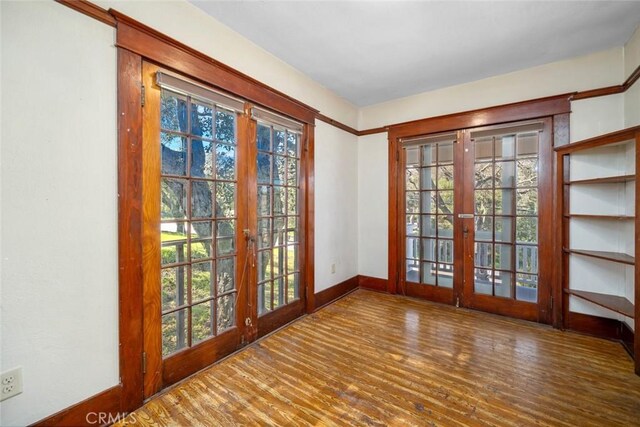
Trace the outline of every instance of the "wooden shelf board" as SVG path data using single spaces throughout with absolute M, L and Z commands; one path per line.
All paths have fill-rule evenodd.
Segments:
M 622 183 L 631 182 L 636 179 L 636 175 L 623 175 L 619 176 L 616 176 L 586 179 L 577 180 L 573 180 L 566 183 L 570 185 L 575 184 L 607 184 Z
M 624 297 L 579 290 L 565 289 L 566 293 L 585 300 L 615 312 L 631 318 L 635 317 L 634 305 Z
M 580 249 L 569 249 L 565 248 L 563 252 L 580 255 L 616 262 L 631 265 L 635 265 L 635 259 L 634 257 L 624 253 L 611 252 L 605 251 L 586 250 Z
M 567 218 L 574 218 L 597 219 L 620 220 L 630 220 L 635 219 L 635 216 L 621 215 L 606 215 L 584 214 L 565 214 L 564 217 Z

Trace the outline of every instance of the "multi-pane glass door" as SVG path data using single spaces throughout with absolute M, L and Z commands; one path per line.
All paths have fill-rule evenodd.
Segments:
M 457 180 L 454 167 L 457 157 L 456 134 L 445 134 L 412 139 L 403 142 L 404 183 L 405 195 L 404 212 L 406 219 L 405 226 L 404 259 L 405 265 L 404 290 L 408 295 L 425 296 L 450 302 L 453 296 L 452 288 L 457 275 L 454 266 L 454 255 L 457 249 L 454 241 L 456 204 L 459 197 L 456 190 Z
M 161 95 L 160 145 L 161 159 L 161 249 L 162 353 L 164 357 L 220 334 L 235 325 L 236 281 L 236 251 L 235 244 L 236 222 L 236 113 L 207 101 L 163 89 Z
M 401 208 L 405 219 L 400 254 L 404 267 L 401 274 L 401 290 L 407 294 L 532 320 L 546 321 L 548 315 L 550 260 L 542 255 L 551 249 L 551 241 L 540 242 L 540 224 L 551 217 L 550 194 L 544 194 L 551 178 L 550 161 L 551 145 L 548 131 L 549 119 L 490 127 L 470 129 L 453 133 L 401 139 L 402 190 L 404 194 Z
M 551 218 L 551 159 L 550 120 L 546 119 L 470 130 L 465 133 L 465 152 L 464 209 L 468 216 L 464 221 L 465 236 L 464 279 L 463 293 L 465 306 L 526 319 L 546 322 L 550 320 L 550 277 L 552 266 L 550 258 L 543 255 L 552 249 L 551 240 L 541 241 L 541 226 L 549 227 Z
M 143 240 L 144 394 L 148 396 L 238 349 L 252 340 L 283 325 L 304 313 L 306 300 L 302 289 L 304 266 L 304 182 L 301 178 L 305 159 L 302 151 L 304 125 L 218 91 L 144 62 L 145 105 L 143 109 L 142 227 Z
M 301 269 L 301 215 L 300 192 L 301 149 L 301 127 L 296 123 L 271 115 L 277 122 L 261 119 L 256 122 L 256 158 L 257 176 L 255 218 L 257 226 L 257 264 L 255 272 L 257 313 L 259 317 L 259 323 L 269 324 L 259 333 L 263 333 L 275 326 L 280 326 L 290 320 L 286 310 L 278 309 L 295 306 L 297 314 L 302 307 L 300 293 Z M 281 319 L 274 322 L 266 319 Z
M 538 244 L 538 159 L 539 131 L 482 137 L 471 140 L 474 147 L 474 292 L 529 302 L 537 302 Z

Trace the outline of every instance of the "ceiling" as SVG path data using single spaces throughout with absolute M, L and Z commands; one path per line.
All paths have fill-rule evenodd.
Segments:
M 439 88 L 467 82 L 623 45 L 631 36 L 640 19 L 640 2 L 636 1 L 490 1 L 204 1 L 190 0 L 197 6 L 223 23 L 357 106 L 364 106 Z

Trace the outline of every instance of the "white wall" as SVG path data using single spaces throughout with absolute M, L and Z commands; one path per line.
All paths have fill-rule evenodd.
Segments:
M 2 13 L 2 129 L 1 133 L 2 181 L 2 272 L 1 371 L 19 366 L 23 368 L 24 393 L 1 403 L 0 425 L 17 425 L 31 423 L 118 383 L 117 285 L 116 90 L 116 51 L 113 46 L 113 29 L 53 2 L 4 2 L 0 3 Z
M 388 146 L 387 133 L 358 137 L 358 274 L 381 278 L 388 278 L 388 162 Z
M 315 148 L 315 291 L 318 292 L 357 275 L 358 271 L 358 193 L 357 172 L 358 142 L 356 136 L 316 120 Z M 331 272 L 331 264 L 335 264 L 335 273 Z

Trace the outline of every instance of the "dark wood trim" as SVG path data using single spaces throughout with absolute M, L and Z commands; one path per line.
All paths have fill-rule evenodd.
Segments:
M 141 406 L 143 399 L 143 378 L 142 365 L 143 343 L 143 308 L 142 197 L 142 109 L 141 98 L 142 60 L 140 56 L 122 49 L 118 49 L 118 220 L 119 232 L 118 236 L 119 248 L 119 309 L 120 373 L 122 388 L 122 410 L 128 412 Z
M 258 318 L 258 339 L 284 326 L 285 325 L 294 321 L 305 314 L 306 310 L 306 305 L 304 301 L 300 300 L 278 308 Z
M 310 125 L 305 125 L 306 144 L 303 167 L 305 171 L 304 180 L 304 193 L 305 197 L 304 208 L 304 243 L 303 247 L 304 253 L 304 273 L 305 309 L 306 313 L 310 313 L 314 311 L 316 307 L 315 302 L 315 198 L 315 128 Z
M 171 385 L 185 378 L 190 375 L 211 365 L 222 358 L 234 352 L 240 348 L 241 336 L 237 327 L 225 332 L 214 338 L 188 348 L 164 359 L 162 365 L 163 388 Z
M 580 100 L 604 96 L 616 94 L 623 93 L 625 90 L 623 85 L 615 85 L 612 86 L 594 89 L 585 91 L 577 92 L 570 97 L 571 101 L 575 101 Z
M 388 199 L 388 279 L 386 291 L 392 293 L 396 293 L 398 289 L 398 284 L 400 276 L 400 269 L 404 264 L 404 260 L 401 260 L 401 251 L 398 244 L 401 225 L 400 221 L 404 221 L 404 217 L 403 213 L 399 212 L 399 199 L 401 190 L 403 185 L 399 177 L 400 160 L 399 139 L 392 130 L 388 134 L 388 184 L 389 188 Z
M 575 297 L 589 302 L 609 310 L 632 318 L 635 316 L 634 311 L 634 307 L 632 303 L 624 297 L 607 294 L 571 289 L 565 289 L 564 292 Z
M 88 398 L 76 404 L 62 410 L 33 424 L 34 427 L 55 426 L 90 426 L 101 425 L 98 422 L 98 413 L 108 414 L 107 419 L 111 416 L 109 424 L 120 419 L 124 414 L 120 407 L 122 387 L 117 385 Z
M 566 145 L 570 143 L 570 114 L 568 113 L 553 115 L 553 146 L 556 147 Z
M 358 275 L 358 285 L 360 288 L 377 291 L 384 292 L 389 292 L 388 287 L 389 289 L 389 280 L 387 279 L 380 278 L 362 275 Z
M 140 55 L 145 58 L 227 92 L 276 111 L 308 124 L 314 124 L 318 111 L 307 105 L 228 66 L 113 9 L 109 9 L 109 13 L 114 16 L 117 22 L 117 37 L 116 46 L 129 50 Z
M 630 88 L 637 82 L 640 77 L 640 66 L 639 64 L 636 68 L 629 76 L 625 81 L 622 86 L 624 87 L 624 91 L 626 91 Z
M 571 112 L 569 97 L 573 94 L 563 94 L 555 96 L 502 105 L 441 116 L 411 121 L 389 126 L 389 130 L 397 138 L 416 136 L 434 133 L 485 126 L 552 116 Z
M 640 262 L 635 265 L 634 279 L 635 291 L 634 305 L 635 309 L 635 321 L 634 326 L 636 334 L 634 346 L 635 368 L 635 373 L 640 376 Z M 635 216 L 636 216 L 634 225 L 635 231 L 635 255 L 640 257 L 640 212 L 638 212 L 638 208 L 640 205 L 640 179 L 638 179 L 638 168 L 640 164 L 640 128 L 635 136 L 635 156 L 636 174 L 635 197 Z
M 383 126 L 375 128 L 374 128 L 358 131 L 358 136 L 363 136 L 380 133 L 388 132 L 389 126 Z
M 93 3 L 85 0 L 54 0 L 57 2 L 83 14 L 93 18 L 112 27 L 116 27 L 116 20 L 108 11 Z
M 351 127 L 329 117 L 322 114 L 318 112 L 316 115 L 316 119 L 317 119 L 338 128 L 352 134 L 356 136 L 360 135 L 359 131 Z
M 577 151 L 594 148 L 610 144 L 627 140 L 631 140 L 636 138 L 636 133 L 640 132 L 640 125 L 602 135 L 587 139 L 564 146 L 555 148 L 556 152 L 563 155 L 572 153 Z
M 621 321 L 620 324 L 620 340 L 622 345 L 632 358 L 634 358 L 635 351 L 634 346 L 635 335 L 634 332 L 625 322 Z
M 635 258 L 625 253 L 610 252 L 604 251 L 600 251 L 577 249 L 569 249 L 565 248 L 563 252 L 580 255 L 587 257 L 590 257 L 603 260 L 630 265 L 635 265 Z
M 358 276 L 355 276 L 315 294 L 315 309 L 317 310 L 345 296 L 359 287 L 359 283 Z
M 620 340 L 620 321 L 613 319 L 573 312 L 567 312 L 565 329 L 601 338 L 612 340 Z

